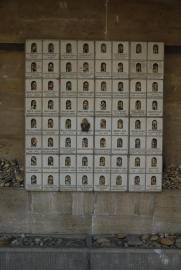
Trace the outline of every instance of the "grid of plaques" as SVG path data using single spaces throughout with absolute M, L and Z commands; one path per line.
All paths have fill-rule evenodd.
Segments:
M 25 100 L 26 142 L 25 148 L 26 162 L 26 190 L 63 191 L 161 191 L 162 179 L 162 151 L 163 95 L 164 57 L 164 44 L 159 42 L 85 41 L 65 40 L 26 40 L 26 96 Z

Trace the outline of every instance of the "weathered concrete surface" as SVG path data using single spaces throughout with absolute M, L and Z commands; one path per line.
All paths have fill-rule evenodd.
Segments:
M 169 250 L 139 250 L 129 249 L 125 250 L 119 249 L 102 249 L 100 250 L 96 249 L 94 250 L 80 249 L 13 249 L 0 249 L 0 269 L 7 270 L 17 270 L 21 269 L 26 270 L 47 270 L 51 269 L 56 270 L 127 270 L 146 270 L 144 269 L 153 270 L 180 270 L 181 251 Z
M 180 30 L 181 26 L 180 14 L 181 4 L 180 0 L 141 0 L 137 1 L 133 0 L 126 1 L 122 0 L 93 0 L 89 1 L 77 0 L 56 0 L 52 1 L 48 0 L 39 0 L 35 2 L 20 0 L 1 0 L 0 5 L 1 22 L 0 29 L 0 42 L 22 42 L 27 38 L 59 38 L 64 39 L 68 38 L 79 39 L 102 39 L 106 38 L 110 39 L 133 40 L 158 40 L 163 41 L 168 44 L 181 44 Z
M 160 194 L 155 193 L 151 194 L 145 193 L 141 194 L 137 193 L 132 194 L 128 193 L 85 193 L 77 192 L 73 193 L 69 192 L 27 192 L 23 190 L 16 190 L 6 188 L 0 191 L 0 232 L 15 233 L 38 233 L 42 234 L 53 233 L 78 234 L 106 234 L 123 233 L 138 234 L 162 232 L 179 233 L 181 221 L 181 210 L 180 212 L 181 199 L 180 192 L 164 192 Z

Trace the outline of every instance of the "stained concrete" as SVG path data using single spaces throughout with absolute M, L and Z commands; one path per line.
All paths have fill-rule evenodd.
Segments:
M 106 193 L 57 192 L 27 192 L 23 190 L 18 190 L 6 188 L 0 191 L 0 232 L 15 233 L 35 233 L 46 234 L 51 233 L 76 234 L 106 234 L 123 233 L 138 234 L 162 232 L 176 233 L 180 233 L 181 215 L 180 207 L 181 203 L 181 199 L 180 192 L 164 192 L 160 194 L 156 193 L 149 194 L 147 193 L 136 193 L 132 194 L 128 193 Z
M 100 250 L 96 249 L 95 250 L 87 249 L 20 249 L 4 249 L 0 248 L 0 269 L 7 270 L 19 270 L 20 268 L 24 270 L 47 270 L 51 269 L 56 270 L 127 270 L 175 270 L 180 270 L 181 251 L 167 250 L 139 250 L 129 249 L 125 250 L 119 249 L 104 249 Z

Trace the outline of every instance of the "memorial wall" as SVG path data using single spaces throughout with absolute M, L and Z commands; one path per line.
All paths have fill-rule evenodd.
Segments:
M 49 40 L 28 40 L 26 44 L 26 97 L 25 101 L 26 107 L 26 188 L 30 190 L 91 191 L 162 191 L 162 129 L 163 103 L 164 47 L 163 43 L 149 42 L 93 41 Z

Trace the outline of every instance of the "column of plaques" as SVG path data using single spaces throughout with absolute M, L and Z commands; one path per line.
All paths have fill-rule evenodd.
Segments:
M 129 42 L 113 42 L 112 45 L 112 125 L 111 129 L 112 137 L 112 144 L 111 167 L 111 191 L 126 191 L 127 189 L 128 151 L 128 142 L 129 120 L 128 116 L 129 110 L 129 82 L 128 78 L 129 74 Z
M 147 153 L 146 160 L 146 191 L 161 191 L 162 187 L 162 149 L 163 115 L 163 79 L 164 73 L 163 69 L 164 65 L 164 43 L 148 42 L 148 64 L 147 97 L 147 136 L 146 149 Z
M 130 68 L 130 143 L 129 172 L 129 191 L 145 191 L 145 167 L 146 141 L 146 89 L 147 67 L 147 42 L 131 42 L 130 53 L 131 51 Z
M 25 86 L 26 90 L 25 113 L 25 132 L 26 136 L 25 140 L 25 144 L 26 181 L 25 185 L 27 190 L 42 190 L 42 159 L 41 155 L 42 149 L 41 150 L 42 144 L 42 121 L 41 117 L 42 113 L 42 78 L 41 80 L 42 72 L 42 40 L 30 40 L 26 42 L 26 62 L 25 67 L 26 69 L 25 73 L 26 79 Z
M 77 184 L 77 162 L 76 158 L 77 150 L 77 137 L 76 139 L 77 131 L 77 41 L 65 40 L 61 41 L 60 50 L 61 50 L 60 71 L 60 91 L 61 95 L 60 102 L 60 190 L 71 191 L 76 190 Z
M 43 67 L 42 80 L 43 84 L 42 113 L 42 148 L 43 180 L 43 190 L 52 190 L 56 191 L 59 190 L 59 41 L 55 40 L 43 40 Z
M 112 58 L 111 49 L 111 42 L 97 41 L 95 43 L 95 134 L 94 164 L 94 191 L 110 191 L 110 179 L 111 149 L 111 122 L 112 104 L 111 100 L 112 92 L 112 88 L 111 77 L 112 69 L 111 56 Z
M 94 41 L 78 41 L 78 78 L 77 83 L 78 87 L 77 114 L 77 191 L 93 191 L 93 159 L 94 137 Z

